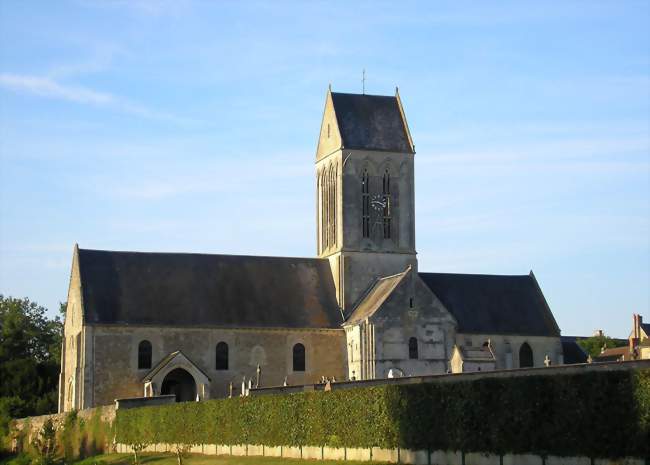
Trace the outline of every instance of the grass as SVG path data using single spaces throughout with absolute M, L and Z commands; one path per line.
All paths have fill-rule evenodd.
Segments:
M 209 456 L 196 454 L 189 454 L 183 460 L 184 465 L 280 465 L 293 464 L 297 465 L 304 464 L 336 465 L 351 464 L 363 464 L 367 462 L 352 461 L 312 460 L 266 457 Z M 100 455 L 77 461 L 72 465 L 133 465 L 133 454 L 108 454 L 106 455 Z M 176 455 L 169 453 L 143 453 L 140 461 L 142 465 L 177 465 Z M 371 462 L 374 464 L 381 464 L 381 462 Z

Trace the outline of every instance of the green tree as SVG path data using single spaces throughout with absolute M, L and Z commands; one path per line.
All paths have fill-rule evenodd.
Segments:
M 56 410 L 56 405 L 62 331 L 62 323 L 58 316 L 53 319 L 47 318 L 45 308 L 26 298 L 20 299 L 0 295 L 0 398 L 5 411 L 9 411 L 13 417 L 50 413 Z M 2 398 L 18 399 L 22 402 L 10 401 Z
M 607 348 L 611 348 L 620 347 L 627 344 L 624 342 L 618 341 L 609 337 L 605 336 L 593 336 L 588 338 L 582 339 L 577 341 L 580 346 L 585 350 L 585 352 L 593 357 L 595 357 L 600 354 L 603 347 Z

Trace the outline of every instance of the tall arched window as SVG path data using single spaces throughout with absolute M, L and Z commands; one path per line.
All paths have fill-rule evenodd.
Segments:
M 528 367 L 533 367 L 534 364 L 533 359 L 533 352 L 530 346 L 526 341 L 521 346 L 519 352 L 519 365 L 521 368 Z
M 390 176 L 388 169 L 387 168 L 383 176 L 382 190 L 383 202 L 384 205 L 383 210 L 383 238 L 391 238 L 391 217 Z
M 409 340 L 409 359 L 417 359 L 419 358 L 418 349 L 418 343 L 417 338 L 413 337 L 412 336 Z
M 324 217 L 325 239 L 325 249 L 329 248 L 330 244 L 330 230 L 329 226 L 330 222 L 330 187 L 329 170 L 326 169 L 324 173 L 324 196 L 325 200 L 324 211 Z
M 304 344 L 298 343 L 293 346 L 293 372 L 304 372 L 306 364 L 305 349 Z
M 150 369 L 152 365 L 152 346 L 150 342 L 146 340 L 144 340 L 139 343 L 138 350 L 138 369 Z
M 337 188 L 336 181 L 336 169 L 335 165 L 332 165 L 329 170 L 330 184 L 330 246 L 336 246 L 336 192 Z
M 367 169 L 363 171 L 361 183 L 362 199 L 362 234 L 363 238 L 370 238 L 370 205 L 369 182 L 369 178 Z
M 229 366 L 228 364 L 229 360 L 228 347 L 227 343 L 222 341 L 216 345 L 215 356 L 215 370 L 228 370 Z

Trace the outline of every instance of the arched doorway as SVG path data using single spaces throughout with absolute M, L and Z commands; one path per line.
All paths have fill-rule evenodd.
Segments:
M 519 364 L 521 368 L 528 367 L 533 367 L 533 354 L 532 350 L 530 346 L 526 341 L 521 346 L 519 353 Z
M 197 392 L 195 380 L 190 373 L 181 368 L 176 368 L 166 375 L 163 381 L 161 389 L 161 395 L 167 395 L 172 394 L 176 396 L 176 402 L 195 401 Z

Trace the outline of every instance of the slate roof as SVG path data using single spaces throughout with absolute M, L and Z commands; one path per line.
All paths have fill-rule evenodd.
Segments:
M 578 338 L 574 336 L 561 336 L 561 341 L 563 352 L 563 358 L 565 364 L 569 364 L 586 363 L 587 361 L 588 355 L 582 348 L 578 343 Z
M 194 254 L 121 252 L 78 249 L 78 259 L 82 288 L 85 322 L 91 324 L 107 324 L 118 323 L 181 326 L 323 328 L 340 328 L 342 318 L 337 304 L 334 284 L 328 261 L 323 259 Z
M 641 329 L 643 330 L 648 337 L 650 337 L 650 323 L 643 323 L 641 324 L 640 325 Z
M 403 117 L 397 97 L 389 96 L 364 95 L 332 92 L 331 96 L 344 148 L 413 153 L 406 123 Z
M 409 267 L 404 272 L 382 278 L 376 280 L 345 322 L 345 324 L 355 324 L 364 320 L 375 313 L 392 293 L 403 279 L 407 275 L 411 268 Z
M 458 332 L 480 334 L 513 334 L 543 336 L 559 336 L 560 332 L 553 316 L 533 275 L 514 276 L 494 275 L 435 273 L 419 273 L 420 277 L 458 321 Z

